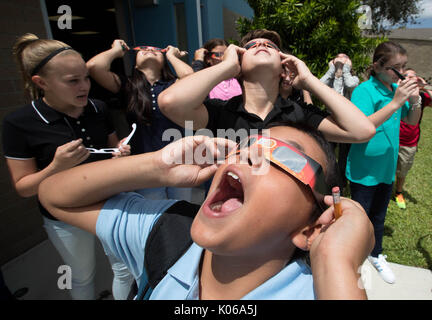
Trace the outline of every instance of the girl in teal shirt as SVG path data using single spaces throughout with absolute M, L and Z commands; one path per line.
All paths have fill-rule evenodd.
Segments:
M 401 119 L 415 125 L 419 120 L 421 109 L 421 99 L 419 95 L 419 88 L 416 82 L 406 79 L 399 79 L 393 68 L 402 74 L 407 62 L 407 54 L 405 49 L 395 42 L 384 42 L 377 47 L 374 54 L 369 80 L 361 84 L 354 90 L 351 100 L 359 109 L 367 115 L 376 128 L 376 134 L 371 140 L 365 143 L 352 145 L 347 159 L 346 176 L 350 182 L 352 199 L 360 203 L 364 208 L 374 226 L 375 238 L 375 246 L 368 260 L 374 265 L 383 279 L 389 283 L 394 283 L 395 278 L 386 261 L 386 256 L 382 255 L 382 242 L 386 212 L 391 196 L 396 169 L 399 145 L 399 128 Z

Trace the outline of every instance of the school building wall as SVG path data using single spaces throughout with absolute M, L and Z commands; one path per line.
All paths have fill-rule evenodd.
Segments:
M 203 43 L 212 38 L 239 39 L 235 26 L 235 20 L 241 16 L 251 18 L 254 13 L 245 0 L 203 0 L 199 1 L 195 0 L 159 0 L 157 5 L 146 6 L 140 8 L 135 7 L 133 18 L 135 33 L 135 41 L 137 45 L 152 45 L 161 47 L 165 47 L 171 44 L 189 52 L 189 62 L 193 58 L 193 54 Z M 179 14 L 184 12 L 184 20 Z M 200 6 L 198 15 L 197 4 Z M 199 17 L 201 21 L 199 25 Z
M 432 66 L 431 62 L 430 55 L 432 51 L 432 40 L 422 40 L 400 39 L 395 39 L 389 38 L 389 39 L 398 43 L 404 47 L 407 51 L 408 57 L 408 62 L 407 67 L 413 68 L 417 73 L 418 75 L 423 77 L 428 83 L 432 83 Z
M 42 38 L 47 37 L 39 1 L 31 0 L 10 1 L 6 0 L 0 0 L 0 118 L 1 124 L 5 116 L 28 101 L 24 93 L 20 75 L 16 64 L 12 56 L 12 47 L 17 37 L 30 31 Z M 18 256 L 47 238 L 42 227 L 42 219 L 38 209 L 35 197 L 24 199 L 19 197 L 12 186 L 4 158 L 1 151 L 0 169 L 0 265 Z

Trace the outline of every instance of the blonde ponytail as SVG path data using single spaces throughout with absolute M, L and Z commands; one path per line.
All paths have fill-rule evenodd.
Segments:
M 27 33 L 18 38 L 13 47 L 13 54 L 18 64 L 24 83 L 25 89 L 30 95 L 32 99 L 37 99 L 43 96 L 42 90 L 34 84 L 31 78 L 34 70 L 48 55 L 57 50 L 69 46 L 61 41 L 45 39 L 39 39 L 35 34 Z M 44 75 L 44 68 L 42 68 L 38 74 Z M 76 53 L 74 50 L 67 50 Z

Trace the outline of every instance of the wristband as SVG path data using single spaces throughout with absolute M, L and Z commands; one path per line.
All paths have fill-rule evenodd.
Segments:
M 422 100 L 421 96 L 419 94 L 417 102 L 411 105 L 411 109 L 414 110 L 420 109 L 421 108 L 421 104 Z

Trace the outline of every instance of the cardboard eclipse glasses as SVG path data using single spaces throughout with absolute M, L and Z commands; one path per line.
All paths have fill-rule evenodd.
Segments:
M 324 195 L 331 194 L 331 190 L 326 183 L 324 173 L 320 164 L 305 154 L 294 147 L 279 140 L 274 138 L 261 136 L 262 135 L 253 135 L 242 141 L 237 148 L 227 156 L 240 153 L 242 149 L 248 148 L 257 145 L 263 152 L 264 158 L 272 163 L 304 184 L 308 186 L 311 190 L 322 213 L 326 208 L 323 202 Z
M 255 40 L 248 42 L 244 47 L 244 49 L 248 50 L 257 47 L 262 44 L 263 45 L 268 48 L 270 48 L 280 51 L 279 47 L 276 44 L 269 40 L 261 41 L 255 41 Z
M 146 46 L 138 46 L 134 48 L 133 49 L 133 50 L 138 51 L 153 51 L 162 52 L 166 52 L 166 49 L 158 48 L 160 47 Z

